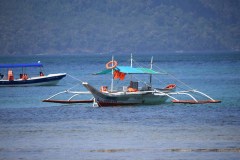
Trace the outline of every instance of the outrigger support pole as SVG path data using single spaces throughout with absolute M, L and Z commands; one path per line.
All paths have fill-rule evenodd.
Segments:
M 215 101 L 215 100 L 206 94 L 202 92 L 195 90 L 192 91 L 200 94 L 208 98 L 213 101 Z
M 206 94 L 196 90 L 186 91 L 174 92 L 170 93 L 166 93 L 156 90 L 153 91 L 158 93 L 154 93 L 157 95 L 163 95 L 167 96 L 172 99 L 173 99 L 172 102 L 175 103 L 186 103 L 195 104 L 210 103 L 218 103 L 222 102 L 219 100 L 215 100 Z M 198 100 L 192 95 L 186 92 L 200 93 L 199 94 L 208 98 L 210 99 L 208 100 Z M 194 100 L 180 100 L 170 95 L 186 95 L 192 98 Z
M 47 100 L 49 100 L 56 96 L 61 94 L 64 93 L 69 92 L 66 90 L 61 92 L 60 92 L 56 94 L 55 94 L 52 96 L 46 99 Z
M 187 95 L 192 98 L 195 102 L 198 102 L 197 99 L 190 94 L 186 93 L 176 93 L 178 94 Z M 179 101 L 179 100 L 178 99 L 178 101 Z
M 72 98 L 73 98 L 81 94 L 79 93 L 80 94 L 75 94 L 68 99 L 69 102 Z
M 169 95 L 169 94 L 159 91 L 155 89 L 154 88 L 154 92 L 155 92 L 159 93 L 157 95 L 161 94 L 159 95 L 165 95 L 177 101 L 180 101 L 174 97 Z

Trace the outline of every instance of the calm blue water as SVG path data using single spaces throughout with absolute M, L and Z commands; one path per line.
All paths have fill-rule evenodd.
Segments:
M 93 108 L 91 104 L 78 104 L 66 105 L 40 102 L 56 93 L 67 89 L 81 83 L 68 76 L 62 80 L 58 86 L 44 87 L 18 87 L 0 88 L 0 159 L 25 159 L 29 160 L 56 159 L 64 160 L 69 159 L 107 160 L 118 159 L 128 159 L 132 160 L 151 159 L 215 159 L 223 160 L 240 159 L 240 53 L 200 53 L 196 54 L 184 53 L 172 54 L 153 54 L 155 65 L 159 66 L 161 71 L 167 71 L 187 84 L 194 88 L 204 92 L 216 99 L 223 100 L 220 104 L 189 105 L 168 103 L 154 106 L 139 106 L 100 108 Z M 110 76 L 94 76 L 90 74 L 105 68 L 105 63 L 111 59 L 111 55 L 84 55 L 80 56 L 54 56 L 0 57 L 0 63 L 24 63 L 41 61 L 45 67 L 45 74 L 50 73 L 65 72 L 72 76 L 97 86 L 111 84 Z M 153 78 L 154 86 L 163 87 L 168 83 L 177 83 L 180 89 L 185 87 L 167 76 L 158 76 L 159 81 Z M 136 61 L 135 66 L 149 66 L 151 54 L 133 55 Z M 119 55 L 114 57 L 122 65 L 130 64 L 129 55 Z M 72 90 L 84 90 L 80 85 Z M 116 86 L 121 86 L 123 82 L 117 82 Z M 145 80 L 149 77 L 137 77 Z M 83 98 L 91 98 L 87 96 Z

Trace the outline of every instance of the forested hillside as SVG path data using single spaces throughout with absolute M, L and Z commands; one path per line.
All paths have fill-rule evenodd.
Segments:
M 207 51 L 240 50 L 240 0 L 0 0 L 0 54 L 19 54 L 23 55 L 32 54 L 66 54 L 97 53 L 149 52 L 170 51 Z

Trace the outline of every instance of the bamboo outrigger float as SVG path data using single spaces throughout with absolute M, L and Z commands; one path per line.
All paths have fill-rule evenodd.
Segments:
M 169 99 L 171 99 L 173 103 L 201 104 L 208 103 L 220 103 L 221 101 L 214 99 L 208 95 L 195 89 L 186 90 L 180 91 L 176 91 L 176 84 L 170 84 L 165 87 L 161 89 L 153 87 L 152 82 L 152 75 L 160 75 L 164 74 L 153 69 L 153 59 L 151 59 L 151 64 L 150 68 L 137 67 L 133 67 L 133 60 L 131 55 L 131 62 L 130 66 L 119 66 L 117 61 L 113 59 L 106 64 L 106 69 L 94 74 L 99 75 L 112 74 L 112 77 L 110 89 L 106 86 L 102 86 L 100 90 L 97 89 L 91 85 L 87 82 L 82 82 L 82 85 L 89 91 L 85 92 L 77 91 L 72 91 L 68 90 L 66 91 L 60 92 L 43 101 L 45 102 L 64 103 L 93 103 L 93 106 L 103 107 L 108 106 L 114 106 L 135 105 L 139 105 L 143 104 L 148 105 L 160 104 L 164 103 Z M 114 89 L 114 80 L 124 80 L 127 75 L 131 76 L 136 74 L 137 75 L 149 75 L 149 83 L 144 82 L 144 86 L 139 87 L 139 81 L 130 81 L 130 86 L 124 86 L 119 90 Z M 54 100 L 53 98 L 60 94 L 64 94 L 67 93 L 74 94 L 67 100 Z M 75 97 L 84 94 L 89 94 L 93 96 L 93 98 L 89 100 L 71 100 Z M 191 100 L 183 100 L 176 98 L 177 95 L 181 95 L 188 96 Z M 203 100 L 199 100 L 192 94 L 197 94 L 206 98 Z

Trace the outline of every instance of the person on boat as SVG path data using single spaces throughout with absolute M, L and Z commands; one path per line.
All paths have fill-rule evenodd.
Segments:
M 28 79 L 28 75 L 27 74 L 23 74 L 22 79 L 23 80 L 27 80 Z
M 44 76 L 43 72 L 41 70 L 40 72 L 40 76 Z
M 14 79 L 13 71 L 10 69 L 8 71 L 8 79 L 9 81 L 13 81 Z
M 1 72 L 0 75 L 0 79 L 3 79 L 4 76 Z
M 25 80 L 25 74 L 26 73 L 22 74 L 22 78 L 20 79 Z
M 101 87 L 100 91 L 103 92 L 107 92 L 108 88 L 107 86 L 101 86 Z
M 136 82 L 130 81 L 130 86 L 128 86 L 128 92 L 137 92 L 138 91 L 137 87 L 138 88 L 137 86 L 139 84 Z
M 137 92 L 138 90 L 136 88 L 128 87 L 128 92 Z

